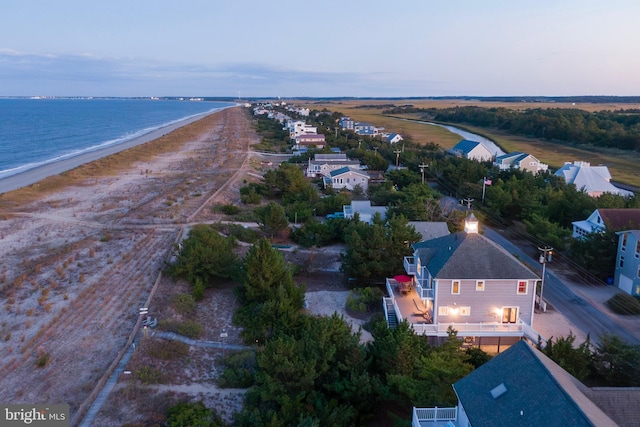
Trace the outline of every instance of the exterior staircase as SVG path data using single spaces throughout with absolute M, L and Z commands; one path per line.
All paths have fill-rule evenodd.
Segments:
M 398 321 L 396 313 L 394 307 L 393 302 L 385 301 L 385 310 L 387 322 L 388 327 L 391 329 L 395 329 L 398 325 Z

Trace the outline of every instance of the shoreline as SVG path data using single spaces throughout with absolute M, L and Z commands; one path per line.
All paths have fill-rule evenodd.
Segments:
M 208 112 L 196 115 L 162 127 L 151 131 L 147 133 L 123 142 L 80 154 L 69 158 L 63 159 L 35 167 L 19 173 L 2 178 L 0 178 L 0 195 L 12 191 L 31 185 L 51 176 L 58 175 L 83 165 L 157 139 L 179 128 L 183 127 L 200 120 L 210 115 L 218 113 L 233 106 L 218 109 L 212 112 Z

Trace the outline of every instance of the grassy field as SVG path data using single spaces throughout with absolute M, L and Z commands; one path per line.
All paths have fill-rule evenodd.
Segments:
M 386 131 L 409 135 L 417 143 L 433 142 L 446 149 L 455 145 L 461 138 L 445 129 L 402 119 L 383 115 L 384 104 L 404 105 L 409 104 L 422 108 L 445 108 L 466 105 L 475 105 L 488 108 L 493 107 L 501 107 L 518 109 L 535 108 L 576 108 L 591 111 L 640 108 L 638 104 L 598 104 L 526 103 L 506 103 L 448 100 L 410 100 L 404 101 L 392 100 L 362 100 L 324 103 L 309 103 L 308 107 L 316 109 L 326 108 L 332 111 L 338 111 L 357 121 L 364 121 L 384 127 Z M 564 162 L 577 160 L 589 162 L 593 165 L 607 165 L 614 181 L 640 187 L 640 170 L 637 165 L 640 160 L 640 153 L 623 150 L 576 147 L 564 144 L 553 143 L 546 140 L 512 135 L 497 130 L 461 125 L 466 130 L 480 134 L 494 141 L 506 152 L 520 151 L 530 153 L 554 170 L 562 166 Z M 399 117 L 416 120 L 421 117 L 417 114 L 407 114 Z M 363 105 L 372 106 L 371 108 L 356 108 Z M 377 109 L 374 105 L 381 105 Z

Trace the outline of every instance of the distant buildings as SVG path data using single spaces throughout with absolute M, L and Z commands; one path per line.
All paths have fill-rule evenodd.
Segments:
M 603 232 L 607 230 L 619 230 L 640 228 L 640 209 L 597 209 L 585 220 L 576 221 L 572 222 L 573 230 L 572 238 L 582 239 L 592 233 L 596 233 Z
M 463 139 L 452 148 L 446 151 L 450 154 L 455 156 L 477 161 L 489 161 L 493 159 L 494 155 L 492 151 L 480 142 Z
M 313 178 L 321 176 L 329 178 L 331 172 L 346 167 L 360 169 L 360 162 L 356 160 L 352 160 L 347 158 L 346 154 L 340 153 L 335 154 L 315 154 L 313 159 L 309 159 L 307 168 L 305 172 L 306 176 Z
M 548 165 L 542 163 L 532 155 L 520 152 L 514 152 L 496 157 L 494 163 L 500 170 L 517 169 L 530 172 L 534 174 L 547 171 Z
M 567 184 L 573 184 L 580 191 L 585 191 L 590 197 L 598 197 L 605 193 L 609 193 L 629 197 L 633 195 L 632 192 L 618 188 L 610 183 L 611 177 L 607 166 L 591 166 L 589 162 L 577 161 L 572 162 L 567 162 L 554 174 L 563 178 Z

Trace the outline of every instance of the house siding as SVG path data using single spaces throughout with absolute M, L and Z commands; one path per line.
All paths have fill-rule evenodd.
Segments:
M 518 317 L 531 326 L 533 318 L 533 302 L 536 280 L 524 279 L 485 280 L 483 292 L 476 290 L 477 279 L 460 279 L 460 294 L 451 294 L 451 279 L 439 279 L 436 284 L 434 315 L 438 323 L 454 322 L 458 323 L 501 322 L 503 314 L 496 312 L 504 307 L 518 307 Z M 444 316 L 439 314 L 439 308 L 443 306 L 460 309 L 460 307 L 471 307 L 470 316 L 452 315 Z M 523 295 L 517 295 L 518 284 L 519 280 L 525 280 L 527 284 L 527 293 Z

